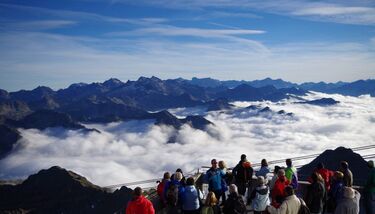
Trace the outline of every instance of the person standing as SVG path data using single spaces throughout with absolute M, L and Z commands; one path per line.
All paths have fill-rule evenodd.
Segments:
M 343 199 L 339 201 L 339 202 L 335 210 L 334 214 L 359 214 L 359 207 L 360 193 L 352 188 L 350 187 L 344 187 L 343 195 Z
M 143 193 L 143 189 L 142 191 L 141 187 L 136 187 L 133 191 L 133 199 L 130 201 L 129 202 L 126 209 L 126 214 L 153 214 L 156 212 L 155 211 L 151 202 L 142 195 Z
M 258 176 L 256 177 L 263 176 L 265 178 L 267 178 L 267 174 L 270 173 L 270 168 L 268 167 L 268 163 L 266 159 L 262 159 L 261 164 L 261 169 L 260 167 L 259 171 L 257 171 L 255 175 Z
M 182 194 L 182 209 L 184 214 L 199 214 L 200 212 L 200 205 L 199 201 L 203 198 L 203 194 L 194 186 L 194 179 L 193 177 L 189 177 L 186 181 L 186 185 Z
M 227 200 L 224 205 L 223 209 L 223 213 L 226 214 L 245 214 L 246 212 L 246 206 L 241 195 L 239 195 L 237 187 L 235 184 L 231 184 L 229 187 L 229 195 Z
M 374 161 L 370 160 L 369 162 L 368 160 L 368 166 L 370 170 L 369 173 L 367 181 L 364 189 L 364 193 L 365 205 L 366 214 L 374 214 L 375 212 L 375 172 Z
M 349 170 L 349 165 L 346 161 L 342 161 L 340 164 L 340 170 L 343 174 L 344 175 L 343 180 L 344 186 L 351 187 L 353 186 L 353 175 L 350 169 Z
M 287 167 L 285 169 L 285 175 L 290 184 L 294 189 L 295 191 L 298 187 L 298 179 L 297 170 L 292 164 L 292 160 L 290 159 L 286 159 L 286 163 Z
M 263 176 L 259 176 L 258 178 L 257 176 L 257 186 L 253 191 L 251 195 L 252 203 L 252 207 L 254 211 L 254 214 L 259 214 L 263 213 L 266 209 L 269 204 L 270 206 L 269 193 L 269 189 L 267 185 L 265 184 L 267 183 L 266 179 L 263 178 Z
M 271 195 L 272 200 L 271 205 L 277 208 L 278 208 L 286 196 L 284 191 L 285 189 L 290 183 L 287 179 L 285 175 L 285 171 L 282 169 L 281 168 L 278 172 L 278 178 L 275 182 L 275 184 L 272 190 Z
M 247 161 L 246 156 L 245 154 L 242 154 L 239 163 L 233 168 L 232 173 L 235 179 L 235 183 L 238 188 L 238 192 L 239 194 L 244 196 L 247 188 L 252 178 L 253 173 L 253 169 L 251 166 L 250 162 Z
M 205 180 L 209 185 L 209 186 L 208 190 L 214 192 L 217 199 L 219 200 L 222 195 L 223 192 L 222 187 L 222 180 L 223 180 L 225 175 L 223 171 L 218 168 L 218 164 L 216 160 L 217 159 L 212 159 L 211 162 L 211 168 L 207 171 L 205 176 Z
M 323 208 L 325 200 L 325 196 L 326 194 L 325 192 L 324 181 L 320 174 L 316 172 L 314 172 L 311 176 L 311 180 L 312 180 L 311 184 L 307 186 L 307 190 L 305 196 L 305 201 L 307 206 L 312 214 L 320 214 L 323 212 Z

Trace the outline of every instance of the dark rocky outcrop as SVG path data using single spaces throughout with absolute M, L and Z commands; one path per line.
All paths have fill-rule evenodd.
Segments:
M 8 123 L 16 127 L 19 127 L 27 129 L 32 128 L 43 130 L 50 127 L 61 127 L 69 129 L 84 129 L 85 127 L 81 125 L 76 122 L 68 115 L 64 113 L 52 111 L 53 110 L 39 110 L 27 116 L 20 120 L 10 122 Z
M 234 107 L 234 105 L 227 103 L 230 102 L 226 99 L 222 98 L 223 99 L 216 99 L 208 102 L 205 104 L 209 106 L 207 106 L 207 111 L 213 111 L 226 110 L 230 109 Z
M 342 147 L 339 147 L 334 150 L 327 150 L 322 153 L 311 162 L 303 166 L 299 171 L 299 177 L 306 179 L 314 170 L 318 163 L 323 163 L 327 169 L 333 170 L 335 171 L 339 170 L 339 166 L 341 161 L 348 161 L 349 167 L 353 174 L 354 180 L 354 185 L 363 185 L 366 181 L 368 173 L 367 162 L 358 154 L 354 152 L 350 149 Z
M 315 100 L 300 102 L 296 102 L 302 104 L 306 104 L 322 106 L 327 106 L 334 105 L 340 103 L 340 102 L 335 100 L 331 98 L 323 98 Z
M 4 157 L 11 152 L 16 143 L 21 137 L 20 133 L 15 129 L 3 124 L 1 124 L 0 127 L 0 159 Z
M 0 213 L 77 213 L 112 213 L 124 210 L 128 202 L 131 198 L 131 189 L 124 187 L 113 193 L 108 193 L 102 188 L 93 184 L 83 177 L 71 171 L 66 170 L 57 166 L 54 166 L 47 170 L 41 170 L 36 174 L 32 175 L 21 184 L 13 186 L 11 185 L 0 185 L 0 209 Z

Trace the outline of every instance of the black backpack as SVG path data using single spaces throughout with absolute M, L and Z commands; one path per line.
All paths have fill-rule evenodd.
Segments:
M 237 214 L 237 213 L 240 214 L 246 213 L 247 209 L 245 204 L 242 198 L 242 196 L 238 196 L 237 200 L 235 201 L 234 208 L 234 212 Z
M 310 211 L 305 202 L 300 197 L 299 199 L 301 203 L 298 213 L 299 214 L 310 214 Z
M 179 190 L 178 189 L 178 185 L 177 185 L 173 183 L 171 183 L 167 191 L 166 198 L 167 204 L 173 206 L 177 206 L 178 200 L 178 194 Z

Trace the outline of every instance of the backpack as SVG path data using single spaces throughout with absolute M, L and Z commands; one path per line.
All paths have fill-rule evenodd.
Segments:
M 298 213 L 299 214 L 310 214 L 310 211 L 308 207 L 307 207 L 305 202 L 300 198 L 299 199 L 301 203 Z
M 171 183 L 167 191 L 166 198 L 167 204 L 173 206 L 177 206 L 178 198 L 178 194 L 179 190 L 178 189 L 178 185 L 177 185 L 173 183 Z
M 242 196 L 238 196 L 238 197 L 235 202 L 234 207 L 234 213 L 242 214 L 246 212 L 247 209 L 245 204 L 244 203 L 243 199 L 242 201 Z

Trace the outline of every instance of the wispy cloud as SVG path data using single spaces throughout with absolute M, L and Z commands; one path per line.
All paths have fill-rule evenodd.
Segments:
M 38 21 L 1 21 L 0 24 L 0 29 L 8 31 L 36 31 L 52 29 L 61 28 L 71 26 L 77 24 L 77 22 L 76 21 L 64 20 L 40 20 Z
M 173 36 L 184 36 L 205 37 L 210 38 L 214 37 L 233 36 L 246 35 L 263 34 L 267 32 L 260 30 L 237 29 L 210 29 L 196 28 L 192 28 L 184 27 L 186 28 L 171 26 L 164 26 L 162 27 L 157 27 L 143 28 L 137 29 L 131 32 L 119 33 L 111 33 L 111 35 L 123 35 L 136 34 L 141 35 L 148 34 L 152 35 Z
M 224 0 L 215 0 L 205 1 L 193 0 L 187 1 L 165 0 L 155 2 L 143 1 L 144 4 L 151 4 L 155 6 L 180 9 L 184 8 L 193 9 L 202 9 L 206 8 L 217 9 L 230 8 L 235 9 L 241 8 L 241 11 L 237 11 L 239 15 L 244 14 L 243 10 L 254 11 L 258 11 L 286 16 L 294 16 L 300 18 L 305 18 L 320 21 L 332 22 L 348 24 L 375 25 L 375 7 L 371 2 L 357 1 L 320 1 L 298 0 L 300 1 L 292 0 L 281 0 L 283 1 L 273 0 L 266 1 L 258 0 L 240 0 L 236 1 Z M 127 3 L 130 1 L 121 1 Z
M 35 14 L 40 14 L 47 15 L 51 17 L 57 17 L 62 18 L 68 20 L 76 20 L 78 21 L 87 20 L 117 23 L 124 23 L 138 25 L 146 25 L 164 22 L 168 21 L 167 19 L 155 17 L 149 17 L 134 19 L 123 18 L 107 16 L 102 15 L 94 13 L 85 12 L 79 11 L 63 10 L 59 10 L 37 7 L 20 5 L 10 4 L 6 4 L 0 3 L 0 7 L 2 7 L 16 10 L 25 11 Z

